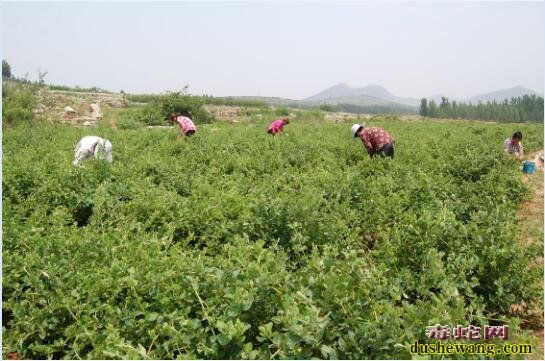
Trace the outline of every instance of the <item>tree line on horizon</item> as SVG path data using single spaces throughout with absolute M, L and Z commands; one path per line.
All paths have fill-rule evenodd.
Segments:
M 364 105 L 344 103 L 340 103 L 335 105 L 321 105 L 320 109 L 324 111 L 341 112 L 345 112 L 359 114 L 394 114 L 398 115 L 407 114 L 416 114 L 417 109 L 412 107 L 393 104 L 391 105 Z
M 442 97 L 439 105 L 433 100 L 429 101 L 425 98 L 421 99 L 419 114 L 423 116 L 434 118 L 466 119 L 477 120 L 491 120 L 503 122 L 542 122 L 544 119 L 544 98 L 533 94 L 519 97 L 513 97 L 510 99 L 505 99 L 503 102 L 491 101 L 484 103 L 480 101 L 476 104 L 454 101 L 450 102 L 448 98 Z

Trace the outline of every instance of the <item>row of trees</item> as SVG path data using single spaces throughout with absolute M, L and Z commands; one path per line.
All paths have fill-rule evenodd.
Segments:
M 477 104 L 458 102 L 455 101 L 449 102 L 448 98 L 444 97 L 438 105 L 433 99 L 428 102 L 426 98 L 421 99 L 420 111 L 420 115 L 435 118 L 471 119 L 500 121 L 509 122 L 540 122 L 544 120 L 544 101 L 543 97 L 532 95 L 525 95 L 523 96 L 504 100 L 503 102 L 490 101 L 485 103 L 480 102 Z
M 321 105 L 320 110 L 327 111 L 346 112 L 360 114 L 416 114 L 416 109 L 411 107 L 400 106 L 392 105 L 362 105 L 352 104 L 340 103 L 336 105 Z
M 265 100 L 249 99 L 230 97 L 215 97 L 211 95 L 203 95 L 202 98 L 205 104 L 216 105 L 232 106 L 255 107 L 260 107 L 264 108 L 268 107 L 268 103 Z
M 83 88 L 76 85 L 74 87 L 62 85 L 55 85 L 51 84 L 48 86 L 50 90 L 65 91 L 75 92 L 79 92 L 106 93 L 113 93 L 109 91 L 95 86 L 93 87 L 87 88 Z

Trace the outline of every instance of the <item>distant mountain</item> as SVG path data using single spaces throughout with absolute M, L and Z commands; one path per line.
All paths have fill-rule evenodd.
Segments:
M 363 95 L 349 95 L 335 98 L 331 98 L 320 100 L 308 101 L 310 100 L 301 100 L 300 103 L 309 106 L 319 106 L 323 104 L 332 105 L 347 104 L 363 106 L 378 106 L 399 108 L 410 109 L 415 109 L 416 107 L 395 102 L 388 100 L 377 98 L 371 96 Z
M 334 111 L 343 111 L 355 113 L 376 114 L 413 114 L 417 112 L 417 107 L 405 105 L 373 97 L 372 96 L 346 96 L 319 101 L 296 100 L 283 98 L 273 97 L 249 96 L 235 96 L 230 98 L 245 100 L 252 100 L 265 102 L 272 106 L 282 106 L 286 107 L 306 109 L 318 107 L 321 105 L 328 105 L 333 107 Z
M 392 95 L 387 90 L 380 86 L 376 85 L 370 85 L 366 87 L 358 88 L 351 87 L 345 83 L 339 83 L 316 94 L 303 100 L 305 101 L 319 101 L 334 98 L 349 96 L 355 96 L 364 95 L 376 97 L 391 97 Z
M 469 102 L 476 103 L 479 101 L 484 102 L 496 100 L 496 102 L 500 102 L 506 99 L 509 99 L 513 97 L 519 97 L 525 95 L 530 95 L 535 94 L 541 96 L 543 95 L 531 89 L 520 86 L 517 86 L 512 88 L 500 90 L 483 94 L 478 95 L 468 98 L 462 100 L 465 102 Z
M 364 95 L 351 95 L 349 96 L 332 97 L 327 99 L 315 100 L 311 101 L 307 99 L 300 101 L 301 103 L 309 105 L 318 106 L 322 104 L 332 105 L 345 104 L 349 104 L 367 106 L 373 106 L 377 105 L 384 106 L 406 106 L 406 105 L 388 100 L 370 96 Z
M 395 96 L 383 87 L 378 85 L 370 85 L 363 87 L 352 87 L 344 83 L 339 83 L 316 94 L 301 101 L 305 103 L 332 104 L 345 103 L 363 105 L 394 105 L 399 104 L 414 107 L 419 106 L 419 99 L 403 98 Z
M 367 113 L 380 114 L 384 113 L 409 114 L 416 113 L 421 100 L 397 97 L 393 95 L 384 88 L 378 85 L 369 85 L 365 87 L 357 88 L 351 87 L 344 83 L 339 83 L 323 91 L 308 98 L 300 100 L 296 100 L 273 97 L 240 96 L 234 97 L 240 99 L 266 101 L 269 105 L 278 106 L 284 106 L 298 108 L 312 108 L 324 105 L 328 105 L 339 111 L 345 111 L 359 113 Z

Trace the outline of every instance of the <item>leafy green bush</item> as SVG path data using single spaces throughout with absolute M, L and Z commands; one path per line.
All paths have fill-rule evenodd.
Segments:
M 149 104 L 144 105 L 146 106 L 132 107 L 128 108 L 121 111 L 118 116 L 118 123 L 120 126 L 125 125 L 130 128 L 124 128 L 127 129 L 131 129 L 136 126 L 149 125 L 167 125 L 169 124 L 158 105 L 154 103 Z
M 34 119 L 34 115 L 33 111 L 36 105 L 36 99 L 35 94 L 36 90 L 36 86 L 29 84 L 20 84 L 9 82 L 2 82 L 2 89 L 3 93 L 2 98 L 2 120 L 3 124 L 14 124 L 18 122 L 27 122 Z
M 137 115 L 136 120 L 146 125 L 163 125 L 167 124 L 165 117 L 161 110 L 157 105 L 152 103 L 153 104 L 148 104 L 142 108 L 142 109 Z
M 314 109 L 306 110 L 307 111 L 302 110 L 296 111 L 295 116 L 298 122 L 299 121 L 321 121 L 325 120 L 325 115 L 321 109 L 319 108 L 312 108 Z
M 214 119 L 212 114 L 208 112 L 203 108 L 204 102 L 201 98 L 189 96 L 174 92 L 167 95 L 162 98 L 160 103 L 162 113 L 165 117 L 173 113 L 180 113 L 180 114 L 191 118 L 199 123 L 211 123 Z
M 146 105 L 126 112 L 122 117 L 131 117 L 136 121 L 148 125 L 164 125 L 168 124 L 167 117 L 173 113 L 179 113 L 192 119 L 197 123 L 203 124 L 211 122 L 215 120 L 214 116 L 203 108 L 204 103 L 201 97 L 190 96 L 179 93 L 170 93 L 170 94 L 158 96 L 150 96 Z
M 288 108 L 280 106 L 281 107 L 275 107 L 274 110 L 274 114 L 277 116 L 287 116 L 290 114 L 290 110 Z
M 143 124 L 134 118 L 129 116 L 126 114 L 121 114 L 117 122 L 119 129 L 126 130 L 131 129 L 135 129 L 139 128 L 143 126 Z
M 163 95 L 145 94 L 128 94 L 125 96 L 128 101 L 139 103 L 150 103 L 154 102 L 159 101 L 162 96 Z

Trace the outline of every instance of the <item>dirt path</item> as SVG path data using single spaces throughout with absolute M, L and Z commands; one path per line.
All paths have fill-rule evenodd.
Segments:
M 529 357 L 530 360 L 543 360 L 544 358 L 544 341 L 543 343 L 544 337 L 544 331 L 542 330 L 536 330 L 533 332 L 534 336 L 535 336 L 539 338 L 539 344 L 537 345 L 537 349 L 535 353 L 531 354 Z
M 530 197 L 524 201 L 520 216 L 522 220 L 522 239 L 525 245 L 543 241 L 544 229 L 544 194 L 543 149 L 525 156 L 526 160 L 533 160 L 536 164 L 535 173 L 532 175 L 523 174 L 523 180 L 530 189 L 531 193 Z M 540 339 L 535 352 L 528 359 L 539 360 L 544 360 L 544 333 L 542 328 L 534 329 L 543 324 L 543 310 L 540 311 L 536 318 L 535 325 L 531 326 L 534 330 L 533 334 Z M 543 257 L 539 257 L 536 262 L 543 264 Z
M 111 128 L 114 130 L 118 130 L 117 123 L 115 119 L 115 118 L 112 117 L 110 121 Z
M 530 154 L 525 157 L 528 160 L 532 160 L 536 163 L 535 172 L 533 175 L 523 174 L 523 180 L 530 189 L 531 193 L 530 197 L 524 201 L 520 215 L 523 220 L 522 237 L 525 244 L 528 244 L 543 240 L 544 220 L 543 205 L 544 207 L 544 184 L 543 161 L 543 150 L 541 150 Z

